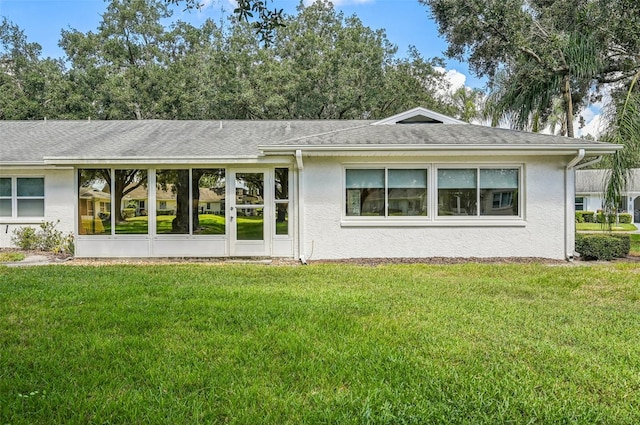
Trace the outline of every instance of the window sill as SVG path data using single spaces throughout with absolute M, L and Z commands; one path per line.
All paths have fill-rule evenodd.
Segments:
M 29 218 L 16 218 L 4 217 L 0 217 L 0 225 L 6 225 L 39 224 L 45 222 L 45 217 L 37 218 L 39 217 Z
M 474 219 L 460 218 L 458 219 L 443 219 L 403 220 L 340 220 L 341 227 L 524 227 L 527 225 L 526 221 L 520 218 L 515 218 L 511 220 L 481 219 Z

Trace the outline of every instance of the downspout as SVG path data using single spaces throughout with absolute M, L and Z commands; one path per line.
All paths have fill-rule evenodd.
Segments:
M 303 173 L 304 167 L 301 150 L 295 150 L 295 155 L 298 171 L 298 186 L 297 184 L 298 192 L 298 222 L 298 250 L 300 262 L 305 265 L 307 264 L 304 252 L 304 182 Z
M 575 169 L 578 168 L 577 165 L 585 156 L 585 149 L 579 149 L 577 156 L 568 163 L 565 170 L 565 256 L 568 261 L 573 261 L 575 248 L 575 214 L 574 210 L 575 179 Z

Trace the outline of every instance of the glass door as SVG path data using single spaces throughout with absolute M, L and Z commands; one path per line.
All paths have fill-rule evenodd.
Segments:
M 233 174 L 233 183 L 229 214 L 230 243 L 231 241 L 230 253 L 234 256 L 268 256 L 265 238 L 265 219 L 267 211 L 265 211 L 265 179 L 266 173 L 262 171 L 238 171 Z

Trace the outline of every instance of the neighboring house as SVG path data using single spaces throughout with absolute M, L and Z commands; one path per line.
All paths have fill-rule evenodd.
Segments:
M 575 170 L 596 157 L 615 152 L 620 146 L 598 142 L 471 125 L 419 107 L 380 121 L 46 121 L 0 122 L 0 246 L 9 246 L 15 228 L 60 219 L 59 230 L 75 233 L 77 257 L 187 257 L 266 256 L 312 259 L 384 257 L 517 257 L 572 258 L 574 247 Z M 135 217 L 123 218 L 112 212 L 135 207 Z M 110 214 L 97 215 L 102 227 L 96 225 L 96 210 L 103 206 Z M 175 191 L 161 188 L 167 181 L 177 186 Z M 168 210 L 176 216 L 160 216 Z
M 575 209 L 578 211 L 597 211 L 602 209 L 604 204 L 604 193 L 608 170 L 601 169 L 585 170 L 583 169 L 576 172 L 576 186 Z M 640 169 L 632 169 L 626 193 L 620 201 L 619 208 L 619 212 L 623 212 L 631 214 L 634 223 L 640 223 Z

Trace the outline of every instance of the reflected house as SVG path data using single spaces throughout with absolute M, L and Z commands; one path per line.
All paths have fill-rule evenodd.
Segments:
M 224 215 L 225 207 L 225 188 L 201 188 L 199 190 L 198 210 L 200 214 L 205 214 Z
M 137 217 L 140 216 L 147 216 L 148 200 L 148 190 L 144 185 L 140 185 L 129 192 L 123 196 L 123 202 L 121 203 L 121 207 L 123 211 L 126 209 L 134 209 L 135 211 L 133 215 Z
M 102 190 L 90 186 L 80 188 L 79 193 L 79 212 L 81 225 L 78 231 L 82 234 L 91 234 L 102 233 L 104 230 L 103 220 L 108 220 L 111 210 L 111 194 Z
M 199 200 L 197 210 L 200 214 L 224 214 L 224 201 L 225 199 L 224 188 L 201 188 L 199 190 Z M 177 193 L 174 185 L 168 184 L 164 186 L 158 185 L 156 192 L 156 210 L 159 215 L 175 215 L 177 207 Z M 139 186 L 123 197 L 123 208 L 131 208 L 135 209 L 135 216 L 147 216 L 148 201 L 148 191 L 144 186 Z

